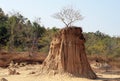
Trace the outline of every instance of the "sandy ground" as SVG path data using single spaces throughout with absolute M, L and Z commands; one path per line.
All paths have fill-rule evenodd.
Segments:
M 39 71 L 41 66 L 39 65 L 26 65 L 28 66 L 21 67 L 16 69 L 18 73 L 19 71 L 20 75 L 9 75 L 8 73 L 8 69 L 6 69 L 0 68 L 0 79 L 3 78 L 7 79 L 9 81 L 120 81 L 120 74 L 110 74 L 100 73 L 96 73 L 99 78 L 100 79 L 93 80 L 84 78 L 76 77 L 72 77 L 64 75 L 58 75 L 58 74 L 53 76 L 47 75 L 40 75 L 32 74 L 32 72 L 34 72 Z

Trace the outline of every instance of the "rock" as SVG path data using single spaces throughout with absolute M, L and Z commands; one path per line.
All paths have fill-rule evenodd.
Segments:
M 26 66 L 28 64 L 26 62 L 22 62 L 22 64 L 21 62 L 19 66 L 22 67 Z
M 14 67 L 14 62 L 12 60 L 9 65 L 9 67 Z
M 106 63 L 102 63 L 101 65 L 101 69 L 104 69 L 106 73 L 107 72 L 108 72 L 111 67 L 108 63 L 104 62 Z
M 14 69 L 12 69 L 8 68 L 9 75 L 18 75 L 21 74 Z
M 33 72 L 33 71 L 28 74 L 35 74 L 37 72 Z
M 9 81 L 7 79 L 3 78 L 1 78 L 0 81 Z

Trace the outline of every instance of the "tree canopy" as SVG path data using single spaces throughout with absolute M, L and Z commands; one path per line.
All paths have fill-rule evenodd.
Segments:
M 37 51 L 48 53 L 49 49 L 49 46 L 52 38 L 60 29 L 56 27 L 50 28 L 45 27 L 40 25 L 41 24 L 35 21 L 34 22 L 30 21 L 30 20 L 19 13 L 16 15 L 10 15 L 10 16 L 4 13 L 4 12 L 0 7 L 0 49 L 10 50 L 13 49 L 16 51 L 29 51 L 32 46 L 36 47 L 35 50 L 37 49 Z M 95 31 L 97 32 L 92 32 L 84 33 L 84 35 L 86 39 L 86 41 L 85 46 L 86 44 L 86 50 L 87 54 L 92 55 L 94 54 L 99 55 L 104 55 L 114 57 L 120 57 L 120 37 L 112 37 L 103 33 L 99 31 Z
M 63 8 L 60 12 L 55 13 L 53 16 L 54 18 L 59 20 L 63 22 L 64 23 L 66 27 L 70 27 L 71 25 L 77 21 L 84 19 L 83 18 L 79 11 L 79 10 L 74 9 L 71 7 L 67 7 Z

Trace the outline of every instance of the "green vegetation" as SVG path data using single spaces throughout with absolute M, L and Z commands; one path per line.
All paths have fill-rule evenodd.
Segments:
M 120 57 L 120 38 L 118 37 L 110 37 L 110 36 L 100 32 L 101 31 L 96 31 L 95 33 L 91 32 L 87 33 L 84 33 L 84 35 L 86 39 L 87 40 L 85 46 L 86 44 L 86 50 L 87 54 L 94 55 L 103 55 L 111 57 Z
M 32 22 L 28 19 L 23 16 L 19 13 L 15 13 L 15 14 L 10 16 L 10 15 L 5 14 L 3 10 L 0 7 L 0 50 L 15 51 L 32 51 L 30 50 L 36 51 L 43 52 L 47 54 L 49 50 L 50 42 L 53 36 L 59 29 L 55 27 L 51 28 L 51 29 L 40 25 L 37 21 Z M 99 32 L 101 31 L 97 31 L 94 33 L 95 32 L 84 33 L 85 39 L 86 37 L 86 44 L 85 42 L 86 47 L 86 51 L 88 55 L 103 55 L 111 57 L 120 57 L 120 37 L 112 37 L 103 33 Z

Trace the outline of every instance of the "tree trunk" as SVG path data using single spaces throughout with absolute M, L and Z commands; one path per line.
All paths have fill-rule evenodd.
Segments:
M 86 56 L 84 42 L 85 44 L 85 39 L 82 33 L 82 29 L 79 27 L 68 27 L 66 28 L 65 28 L 59 31 L 59 33 L 54 36 L 50 46 L 50 50 L 48 55 L 44 62 L 43 63 L 42 70 L 44 70 L 44 72 L 56 71 L 57 73 L 66 72 L 72 74 L 76 76 L 79 76 L 93 79 L 97 78 L 96 74 L 93 71 L 90 66 L 90 64 L 89 64 Z

